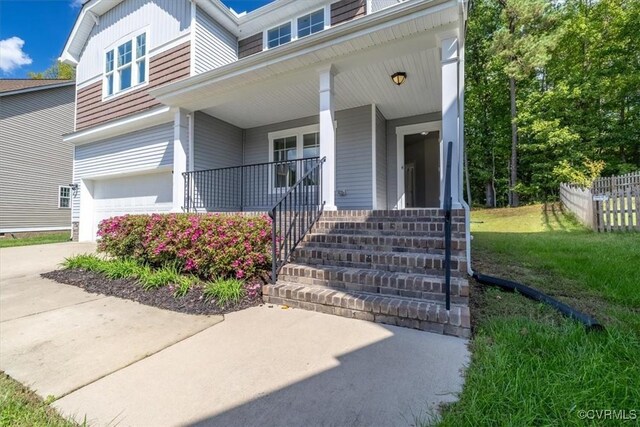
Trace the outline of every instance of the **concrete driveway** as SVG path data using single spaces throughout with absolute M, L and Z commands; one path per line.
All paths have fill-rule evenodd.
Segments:
M 114 298 L 87 294 L 77 288 L 42 280 L 36 273 L 50 269 L 66 254 L 91 250 L 90 246 L 62 244 L 37 247 L 0 250 L 0 368 L 45 396 L 52 394 L 58 398 L 53 405 L 64 414 L 97 425 L 167 426 L 171 425 L 254 426 L 378 426 L 415 425 L 416 421 L 428 419 L 442 402 L 452 401 L 462 385 L 461 371 L 468 361 L 467 341 L 461 339 L 299 310 L 283 309 L 277 306 L 262 306 L 227 315 L 222 323 L 218 317 L 181 315 Z M 5 264 L 31 255 L 31 268 L 10 270 Z

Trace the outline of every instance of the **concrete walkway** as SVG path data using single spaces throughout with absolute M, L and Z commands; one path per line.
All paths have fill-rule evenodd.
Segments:
M 28 274 L 19 279 L 1 276 L 0 303 L 5 308 L 5 288 L 14 313 L 0 322 L 0 367 L 20 381 L 37 389 L 41 395 L 54 394 L 59 398 L 53 405 L 63 413 L 96 425 L 168 426 L 173 425 L 254 426 L 376 426 L 415 425 L 417 420 L 427 420 L 440 403 L 454 400 L 462 385 L 461 370 L 468 360 L 467 342 L 461 339 L 299 310 L 262 306 L 227 315 L 224 322 L 211 327 L 218 320 L 200 316 L 187 316 L 146 307 L 127 301 L 85 294 L 79 289 L 52 283 Z M 56 293 L 75 302 L 45 312 L 20 317 L 20 299 L 30 308 L 30 300 L 42 294 L 53 300 Z M 18 297 L 20 287 L 34 289 L 32 295 L 25 291 Z M 8 254 L 0 253 L 2 261 Z

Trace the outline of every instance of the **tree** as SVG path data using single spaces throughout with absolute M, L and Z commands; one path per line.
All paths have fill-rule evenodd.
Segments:
M 517 190 L 518 182 L 518 151 L 517 92 L 518 82 L 529 78 L 534 73 L 545 65 L 549 59 L 551 50 L 555 45 L 557 38 L 557 32 L 553 31 L 555 22 L 555 14 L 552 9 L 551 3 L 547 0 L 497 0 L 502 8 L 501 19 L 501 28 L 495 33 L 492 49 L 495 54 L 504 60 L 504 70 L 509 79 L 511 127 L 511 144 L 509 205 L 513 207 L 519 205 L 519 198 Z
M 60 79 L 71 80 L 75 79 L 75 68 L 72 66 L 67 64 L 57 60 L 54 64 L 42 72 L 36 73 L 30 71 L 29 76 L 32 79 Z

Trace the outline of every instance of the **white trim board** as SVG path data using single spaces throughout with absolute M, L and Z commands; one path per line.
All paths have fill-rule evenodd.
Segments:
M 63 141 L 72 143 L 76 145 L 80 145 L 100 140 L 138 130 L 173 121 L 173 113 L 171 107 L 165 106 L 141 113 L 129 116 L 101 125 L 69 134 L 63 136 Z
M 16 228 L 10 228 L 0 229 L 0 233 L 14 233 L 29 232 L 52 231 L 62 231 L 71 230 L 71 226 L 56 226 L 52 227 L 38 227 Z
M 404 173 L 404 136 L 411 135 L 423 132 L 439 131 L 440 159 L 440 173 L 442 181 L 442 162 L 443 158 L 442 141 L 442 121 L 435 121 L 415 124 L 396 127 L 396 153 L 397 157 L 396 162 L 397 184 L 396 202 L 394 209 L 406 209 Z

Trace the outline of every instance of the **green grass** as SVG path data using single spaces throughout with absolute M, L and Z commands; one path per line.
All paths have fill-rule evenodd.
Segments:
M 74 422 L 66 419 L 61 416 L 34 393 L 2 372 L 0 370 L 0 426 L 66 427 L 79 426 Z
M 218 279 L 214 281 L 207 283 L 204 291 L 205 297 L 209 300 L 214 299 L 219 306 L 223 307 L 229 304 L 239 303 L 246 295 L 246 291 L 243 282 L 237 279 Z
M 64 232 L 60 233 L 53 233 L 44 235 L 14 238 L 8 235 L 0 239 L 0 248 L 4 248 L 22 246 L 44 244 L 66 242 L 70 240 L 70 236 L 69 232 Z
M 471 304 L 474 335 L 471 342 L 472 360 L 459 402 L 445 408 L 441 426 L 544 425 L 617 425 L 619 421 L 596 420 L 585 422 L 579 415 L 581 410 L 606 409 L 631 411 L 640 409 L 640 363 L 640 310 L 638 270 L 640 263 L 640 234 L 599 234 L 586 230 L 556 207 L 536 205 L 513 209 L 480 210 L 472 212 L 472 254 L 474 269 L 479 272 L 513 279 L 535 287 L 595 317 L 605 325 L 605 332 L 589 332 L 580 324 L 563 317 L 549 307 L 519 295 L 476 284 L 472 287 Z
M 83 269 L 101 273 L 111 279 L 134 278 L 138 280 L 143 288 L 147 290 L 172 285 L 176 286 L 175 296 L 178 297 L 186 295 L 191 287 L 196 285 L 200 282 L 196 277 L 182 274 L 176 264 L 168 265 L 154 269 L 147 265 L 142 265 L 132 259 L 105 259 L 93 254 L 82 254 L 67 258 L 62 262 L 62 267 L 66 269 Z

